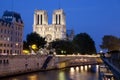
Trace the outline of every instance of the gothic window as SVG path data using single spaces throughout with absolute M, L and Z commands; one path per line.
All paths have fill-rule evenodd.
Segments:
M 39 15 L 37 15 L 37 24 L 39 24 Z
M 48 34 L 47 36 L 46 34 L 46 41 L 50 42 L 52 39 L 52 35 Z
M 56 23 L 57 25 L 58 16 L 56 14 Z
M 41 13 L 41 26 L 43 23 L 42 24 L 42 19 L 43 17 Z
M 59 13 L 59 24 L 61 24 L 61 15 Z

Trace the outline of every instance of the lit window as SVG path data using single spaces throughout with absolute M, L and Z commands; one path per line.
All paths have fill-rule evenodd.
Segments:
M 10 39 L 8 36 L 7 40 L 9 41 Z

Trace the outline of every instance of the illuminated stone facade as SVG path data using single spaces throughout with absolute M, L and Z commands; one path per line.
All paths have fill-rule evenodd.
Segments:
M 24 25 L 22 20 L 20 14 L 19 14 L 15 12 L 9 11 L 5 11 L 1 19 L 0 20 L 0 55 L 5 55 L 16 54 L 20 54 L 22 53 L 23 45 L 23 39 L 22 41 L 23 33 L 23 27 Z
M 38 33 L 39 35 L 45 38 L 47 42 L 50 42 L 57 39 L 65 40 L 66 38 L 66 24 L 64 11 L 61 9 L 57 10 L 56 9 L 53 13 L 52 20 L 52 24 L 49 25 L 48 22 L 48 16 L 46 11 L 44 10 L 36 10 L 34 14 L 34 18 L 33 31 L 34 32 Z

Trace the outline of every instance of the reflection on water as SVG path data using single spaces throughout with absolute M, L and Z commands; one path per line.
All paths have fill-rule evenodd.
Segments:
M 98 80 L 98 65 L 94 66 L 96 65 L 87 65 L 83 66 L 80 66 L 68 68 L 59 70 L 54 70 L 42 72 L 38 72 L 24 75 L 17 76 L 9 78 L 1 79 L 0 80 Z
M 67 80 L 65 78 L 65 74 L 62 70 L 60 73 L 59 71 L 59 78 L 57 79 L 62 80 Z
M 71 74 L 69 76 L 71 80 L 98 80 L 98 65 L 95 66 L 95 65 L 93 65 L 91 66 L 91 65 L 80 66 L 80 67 L 71 67 L 69 73 Z M 94 70 L 96 70 L 94 71 Z M 93 68 L 93 69 L 92 69 Z M 96 71 L 96 72 L 95 71 Z
M 76 67 L 76 71 L 79 72 L 79 67 Z
M 30 75 L 32 76 L 28 76 L 28 80 L 37 80 L 37 75 Z

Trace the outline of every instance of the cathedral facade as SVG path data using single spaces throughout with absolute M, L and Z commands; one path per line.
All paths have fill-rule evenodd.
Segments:
M 36 10 L 34 14 L 34 18 L 33 31 L 34 32 L 38 33 L 41 37 L 46 38 L 44 39 L 48 42 L 50 42 L 54 40 L 60 39 L 61 40 L 65 40 L 66 38 L 66 23 L 64 11 L 61 9 L 57 9 L 59 10 L 55 10 L 52 15 L 52 24 L 48 24 L 48 15 L 46 11 L 44 10 Z

